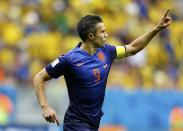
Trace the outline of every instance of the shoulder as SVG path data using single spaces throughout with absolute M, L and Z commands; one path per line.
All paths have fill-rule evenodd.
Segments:
M 115 46 L 108 43 L 104 44 L 103 48 L 105 49 L 112 50 L 110 49 L 115 49 L 116 47 Z
M 116 57 L 116 47 L 110 44 L 106 43 L 102 48 L 103 52 L 113 59 Z
M 103 47 L 106 48 L 108 48 L 115 47 L 115 46 L 108 43 L 105 43 Z
M 76 48 L 73 49 L 64 54 L 60 56 L 59 55 L 59 60 L 64 60 L 69 63 L 71 63 L 78 58 L 81 53 L 80 50 L 79 50 Z
M 113 45 L 107 43 L 101 48 L 104 50 L 111 52 L 115 52 L 116 51 L 116 47 Z

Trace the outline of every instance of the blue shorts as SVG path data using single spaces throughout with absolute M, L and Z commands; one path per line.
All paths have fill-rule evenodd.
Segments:
M 65 131 L 98 131 L 98 127 L 93 127 L 90 125 L 86 123 L 84 123 L 78 120 L 69 120 L 71 121 L 64 122 L 63 129 Z

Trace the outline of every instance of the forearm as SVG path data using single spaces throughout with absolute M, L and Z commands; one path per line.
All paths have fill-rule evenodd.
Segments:
M 155 28 L 150 31 L 142 35 L 130 43 L 130 47 L 132 48 L 131 54 L 136 54 L 137 53 L 146 47 L 146 46 L 152 39 L 160 30 L 161 29 Z
M 40 76 L 35 76 L 33 80 L 33 86 L 35 90 L 38 101 L 41 107 L 47 106 L 48 104 L 47 98 L 45 93 L 44 80 L 39 77 Z

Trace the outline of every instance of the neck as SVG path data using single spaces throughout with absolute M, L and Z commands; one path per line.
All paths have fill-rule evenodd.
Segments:
M 97 47 L 96 47 L 90 42 L 83 42 L 80 48 L 84 50 L 89 54 L 92 55 L 97 51 Z

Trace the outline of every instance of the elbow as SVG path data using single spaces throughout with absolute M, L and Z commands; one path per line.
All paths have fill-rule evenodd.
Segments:
M 131 55 L 135 55 L 139 52 L 135 50 L 130 53 Z
M 33 87 L 37 87 L 34 85 L 36 85 L 38 78 L 37 73 L 32 79 L 32 80 Z
M 38 82 L 42 81 L 42 79 L 40 75 L 40 73 L 38 73 L 32 78 L 32 82 L 35 88 L 36 83 L 40 83 Z
M 137 54 L 140 50 L 138 50 L 135 48 L 131 48 L 128 54 L 128 56 L 132 56 Z
M 133 46 L 135 47 L 133 47 L 132 45 L 130 53 L 131 55 L 135 55 L 143 49 L 143 48 Z
M 33 85 L 34 84 L 38 77 L 37 74 L 32 78 Z
M 137 48 L 138 47 L 136 47 L 132 44 L 130 44 L 126 46 L 126 56 L 132 56 L 138 53 Z
M 42 83 L 44 84 L 44 82 L 50 80 L 51 78 L 51 76 L 50 78 L 44 70 L 42 70 L 36 74 L 32 79 L 32 80 L 34 87 L 39 84 Z
M 42 70 L 35 75 L 32 79 L 33 85 L 39 84 L 40 83 L 44 83 L 46 81 L 50 80 L 51 78 L 45 71 L 44 69 Z

